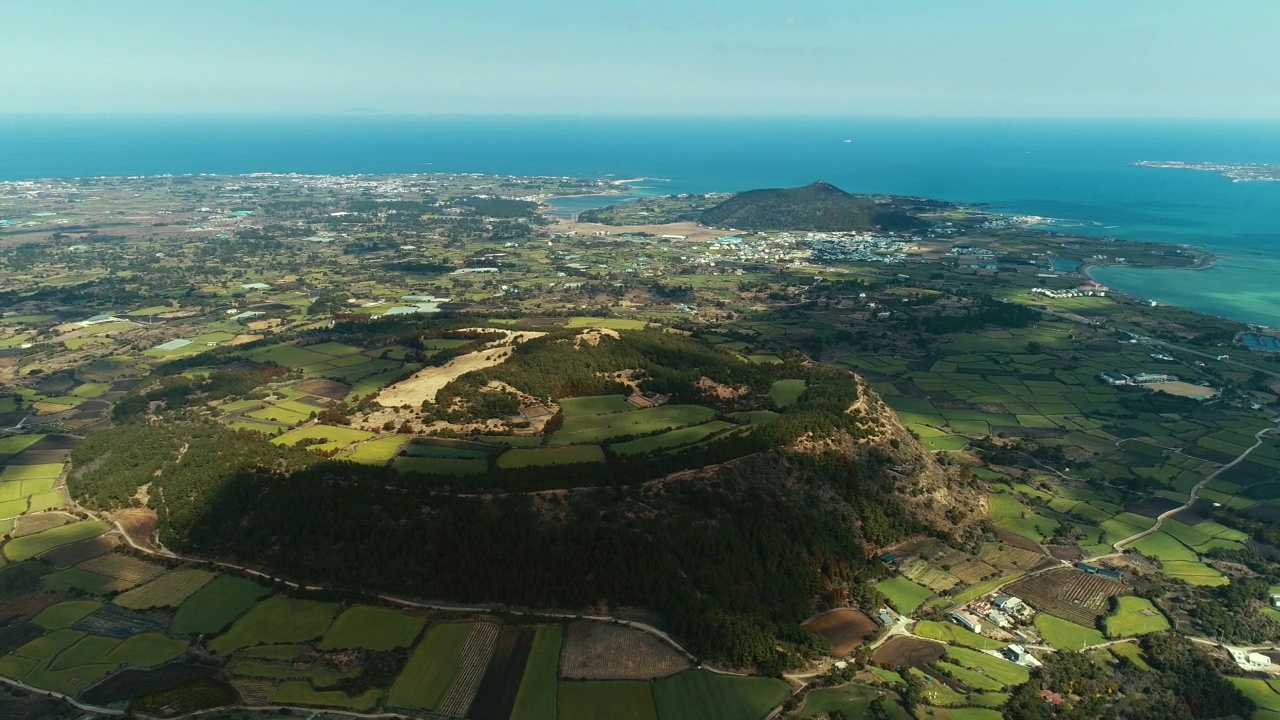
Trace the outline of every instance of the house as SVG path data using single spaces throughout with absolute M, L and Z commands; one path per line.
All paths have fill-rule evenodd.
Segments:
M 1012 596 L 998 596 L 991 602 L 995 607 L 1003 612 L 1015 612 L 1024 606 L 1024 602 L 1019 598 Z
M 962 611 L 956 611 L 951 613 L 951 618 L 958 624 L 974 633 L 980 633 L 982 626 L 978 619 L 966 612 Z
M 1099 376 L 1102 381 L 1109 385 L 1115 386 L 1128 384 L 1130 381 L 1130 377 L 1118 372 L 1111 371 L 1109 372 L 1104 372 Z
M 898 557 L 894 553 L 890 552 L 887 552 L 882 554 L 879 558 L 881 562 L 887 565 L 891 565 L 897 561 Z
M 887 627 L 894 624 L 894 619 L 891 613 L 886 609 L 882 608 L 877 617 L 877 620 L 881 626 Z
M 1270 602 L 1271 606 L 1276 608 L 1280 608 L 1280 594 L 1272 594 L 1270 597 Z
M 1059 706 L 1064 702 L 1064 698 L 1060 694 L 1052 692 L 1048 690 L 1044 690 L 1040 692 L 1040 697 L 1050 704 L 1055 706 Z

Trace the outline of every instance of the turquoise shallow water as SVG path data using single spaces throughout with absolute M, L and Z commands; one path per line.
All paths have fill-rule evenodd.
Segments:
M 1241 321 L 1271 327 L 1280 326 L 1280 259 L 1254 256 L 1249 258 L 1231 257 L 1221 258 L 1212 267 L 1202 270 L 1149 270 L 1120 267 L 1096 267 L 1091 270 L 1091 276 L 1102 283 L 1159 303 L 1192 308 L 1208 313 Z
M 1137 160 L 1280 164 L 1280 121 L 1100 121 L 1078 120 L 762 118 L 384 117 L 0 117 L 0 179 L 179 173 L 299 172 L 325 174 L 411 172 L 478 172 L 492 174 L 664 178 L 664 182 L 639 183 L 638 193 L 732 191 L 829 181 L 850 191 L 907 194 L 988 205 L 996 211 L 1081 221 L 1075 232 L 1202 246 L 1226 258 L 1218 269 L 1195 273 L 1099 270 L 1117 288 L 1249 322 L 1280 326 L 1280 305 L 1273 304 L 1271 287 L 1280 277 L 1280 183 L 1234 183 L 1210 173 L 1133 167 Z

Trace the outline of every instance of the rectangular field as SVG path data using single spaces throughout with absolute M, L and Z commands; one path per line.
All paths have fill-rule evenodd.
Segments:
M 541 720 L 555 717 L 557 704 L 557 684 L 559 661 L 564 632 L 563 625 L 538 627 L 511 715 L 509 720 Z
M 141 610 L 163 607 L 176 607 L 180 605 L 192 595 L 214 579 L 214 573 L 205 570 L 189 569 L 170 572 L 165 574 L 147 584 L 139 586 L 116 597 L 113 602 L 125 608 Z
M 220 575 L 195 592 L 180 605 L 171 625 L 171 631 L 180 634 L 197 633 L 208 634 L 220 632 L 256 602 L 270 592 L 267 588 L 250 581 L 227 575 Z
M 411 646 L 425 624 L 425 620 L 388 609 L 366 606 L 355 606 L 348 609 L 339 616 L 318 646 L 322 650 L 361 648 L 374 651 L 382 651 Z
M 716 412 L 711 408 L 694 405 L 670 405 L 601 415 L 566 416 L 563 427 L 551 436 L 550 443 L 558 445 L 601 442 L 624 435 L 641 435 L 704 423 L 714 419 Z
M 208 646 L 211 651 L 220 654 L 228 654 L 241 648 L 261 644 L 305 642 L 322 637 L 332 623 L 338 606 L 332 604 L 276 596 L 257 604 L 235 622 L 226 633 L 209 642 Z
M 444 623 L 433 626 L 419 644 L 389 691 L 386 702 L 388 706 L 431 711 L 439 707 L 457 676 L 463 648 L 474 627 L 474 623 Z
M 557 720 L 598 720 L 606 717 L 612 720 L 659 720 L 650 683 L 641 681 L 578 681 L 560 683 L 558 690 L 558 705 Z
M 702 670 L 691 670 L 656 682 L 653 686 L 653 696 L 660 720 L 758 720 L 764 717 L 790 694 L 788 686 L 781 680 L 763 677 L 732 677 L 715 674 Z
M 497 460 L 497 466 L 502 469 L 573 464 L 580 463 L 601 463 L 605 461 L 604 451 L 598 445 L 577 445 L 565 447 L 529 449 L 523 448 L 516 448 L 503 453 Z
M 925 602 L 934 592 L 904 577 L 897 576 L 877 583 L 874 587 L 893 603 L 895 609 L 901 614 L 908 615 Z

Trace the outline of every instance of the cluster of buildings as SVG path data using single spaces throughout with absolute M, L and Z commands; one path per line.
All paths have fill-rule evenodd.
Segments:
M 1030 290 L 1031 294 L 1037 294 L 1053 299 L 1061 299 L 1085 297 L 1105 297 L 1110 288 L 1091 280 L 1075 288 L 1059 290 L 1037 287 Z
M 856 261 L 894 263 L 904 262 L 911 246 L 899 238 L 893 237 L 844 233 L 810 233 L 803 238 L 802 243 L 811 250 L 813 260 L 823 262 L 843 262 Z
M 993 597 L 981 599 L 971 602 L 963 614 L 971 618 L 982 617 L 1000 629 L 1007 630 L 1013 627 L 1016 623 L 1028 621 L 1034 617 L 1034 611 L 1029 605 L 1019 598 L 1012 596 L 998 595 Z M 962 625 L 966 624 L 957 619 Z
M 1177 382 L 1178 378 L 1172 375 L 1157 373 L 1138 373 L 1131 376 L 1115 371 L 1100 373 L 1099 378 L 1107 384 L 1112 386 L 1129 385 L 1141 385 L 1155 383 Z

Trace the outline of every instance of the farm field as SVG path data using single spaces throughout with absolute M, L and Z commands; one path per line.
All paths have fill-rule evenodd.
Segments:
M 167 573 L 148 583 L 128 591 L 116 597 L 113 602 L 123 607 L 140 610 L 162 607 L 176 607 L 215 578 L 215 574 L 204 570 L 181 570 Z
M 876 584 L 875 587 L 893 603 L 894 607 L 899 613 L 907 615 L 913 612 L 929 598 L 933 595 L 932 591 L 904 577 L 897 576 Z
M 650 683 L 642 681 L 577 681 L 559 683 L 558 690 L 557 720 L 595 720 L 605 717 L 618 720 L 659 720 Z
M 806 388 L 805 380 L 789 379 L 775 381 L 770 388 L 769 395 L 774 404 L 780 408 L 784 408 L 796 403 Z
M 941 641 L 950 644 L 983 650 L 994 649 L 999 649 L 1005 645 L 1000 642 L 972 632 L 954 623 L 923 620 L 916 624 L 914 633 L 922 637 Z
M 344 611 L 333 624 L 318 646 L 321 650 L 356 648 L 378 651 L 411 646 L 425 625 L 425 619 L 412 617 L 393 610 L 366 606 L 355 606 Z
M 321 440 L 325 441 L 318 444 L 308 446 L 308 448 L 320 451 L 334 450 L 343 448 L 351 444 L 368 440 L 374 437 L 374 433 L 354 428 L 323 425 L 312 425 L 293 430 L 271 440 L 274 444 L 283 445 L 292 445 L 304 440 L 312 441 Z
M 1065 650 L 1079 650 L 1085 647 L 1104 643 L 1106 639 L 1099 631 L 1091 627 L 1082 626 L 1047 614 L 1042 613 L 1036 616 L 1035 624 L 1047 643 L 1053 647 Z
M 1117 605 L 1113 614 L 1107 616 L 1105 620 L 1106 633 L 1109 638 L 1131 637 L 1168 630 L 1170 626 L 1168 619 L 1147 599 L 1134 596 L 1124 596 L 1116 598 Z
M 567 465 L 581 463 L 603 463 L 605 459 L 603 449 L 596 445 L 579 445 L 574 446 L 543 448 L 514 448 L 500 455 L 497 460 L 497 467 L 507 469 L 542 466 Z
M 754 677 L 742 678 L 719 675 L 702 670 L 692 670 L 654 682 L 652 690 L 659 720 L 760 720 L 789 695 L 789 689 L 784 682 L 772 678 Z
M 864 613 L 854 610 L 835 610 L 806 621 L 803 626 L 806 630 L 822 635 L 831 644 L 835 657 L 843 657 L 850 653 L 868 637 L 875 633 L 879 625 Z
M 332 604 L 276 596 L 258 603 L 234 623 L 226 633 L 208 642 L 209 649 L 218 654 L 228 654 L 241 648 L 259 644 L 290 643 L 307 641 L 321 637 L 332 623 L 337 607 Z
M 347 460 L 366 464 L 385 465 L 398 455 L 401 449 L 407 442 L 407 438 L 391 436 L 374 439 L 360 443 L 348 454 L 342 457 Z
M 558 399 L 558 402 L 566 418 L 575 416 L 604 414 L 633 411 L 636 407 L 627 401 L 625 395 L 606 395 L 604 396 L 590 396 Z
M 650 408 L 630 410 L 599 415 L 566 415 L 563 426 L 550 437 L 549 442 L 554 445 L 603 442 L 619 436 L 646 434 L 710 422 L 714 417 L 716 412 L 710 408 L 696 405 L 668 405 Z
M 881 691 L 865 686 L 857 684 L 817 689 L 805 694 L 803 708 L 797 716 L 801 720 L 828 715 L 834 711 L 841 711 L 849 718 L 864 718 L 873 717 L 871 707 L 872 702 L 881 695 Z M 910 720 L 911 716 L 894 699 L 890 699 L 882 706 L 890 720 Z
M 392 707 L 400 707 L 425 710 L 435 710 L 443 703 L 457 675 L 464 645 L 474 629 L 473 623 L 443 623 L 431 627 L 422 639 L 387 694 L 387 704 Z
M 269 594 L 269 590 L 256 583 L 227 575 L 220 575 L 188 597 L 179 607 L 171 626 L 172 631 L 179 634 L 196 633 L 208 634 L 222 631 L 257 601 Z
M 1057 568 L 1022 579 L 1008 586 L 1007 592 L 1025 600 L 1040 611 L 1080 625 L 1093 627 L 1098 618 L 1104 615 L 1108 610 L 1110 598 L 1128 593 L 1128 589 L 1122 584 L 1096 575 L 1091 575 L 1073 568 Z
M 559 661 L 564 632 L 563 625 L 538 627 L 509 720 L 538 720 L 555 717 L 557 705 L 557 684 Z
M 476 459 L 426 457 L 417 457 L 402 455 L 392 460 L 392 466 L 398 471 L 404 473 L 416 473 L 443 475 L 471 475 L 485 473 L 489 468 L 488 460 Z
M 630 455 L 677 448 L 697 443 L 717 434 L 739 427 L 731 423 L 720 421 L 713 421 L 690 427 L 673 430 L 657 435 L 609 445 L 610 450 L 619 455 Z
M 97 536 L 107 532 L 110 528 L 105 522 L 94 520 L 68 524 L 31 535 L 13 539 L 4 545 L 4 557 L 15 562 L 29 559 L 53 548 Z

